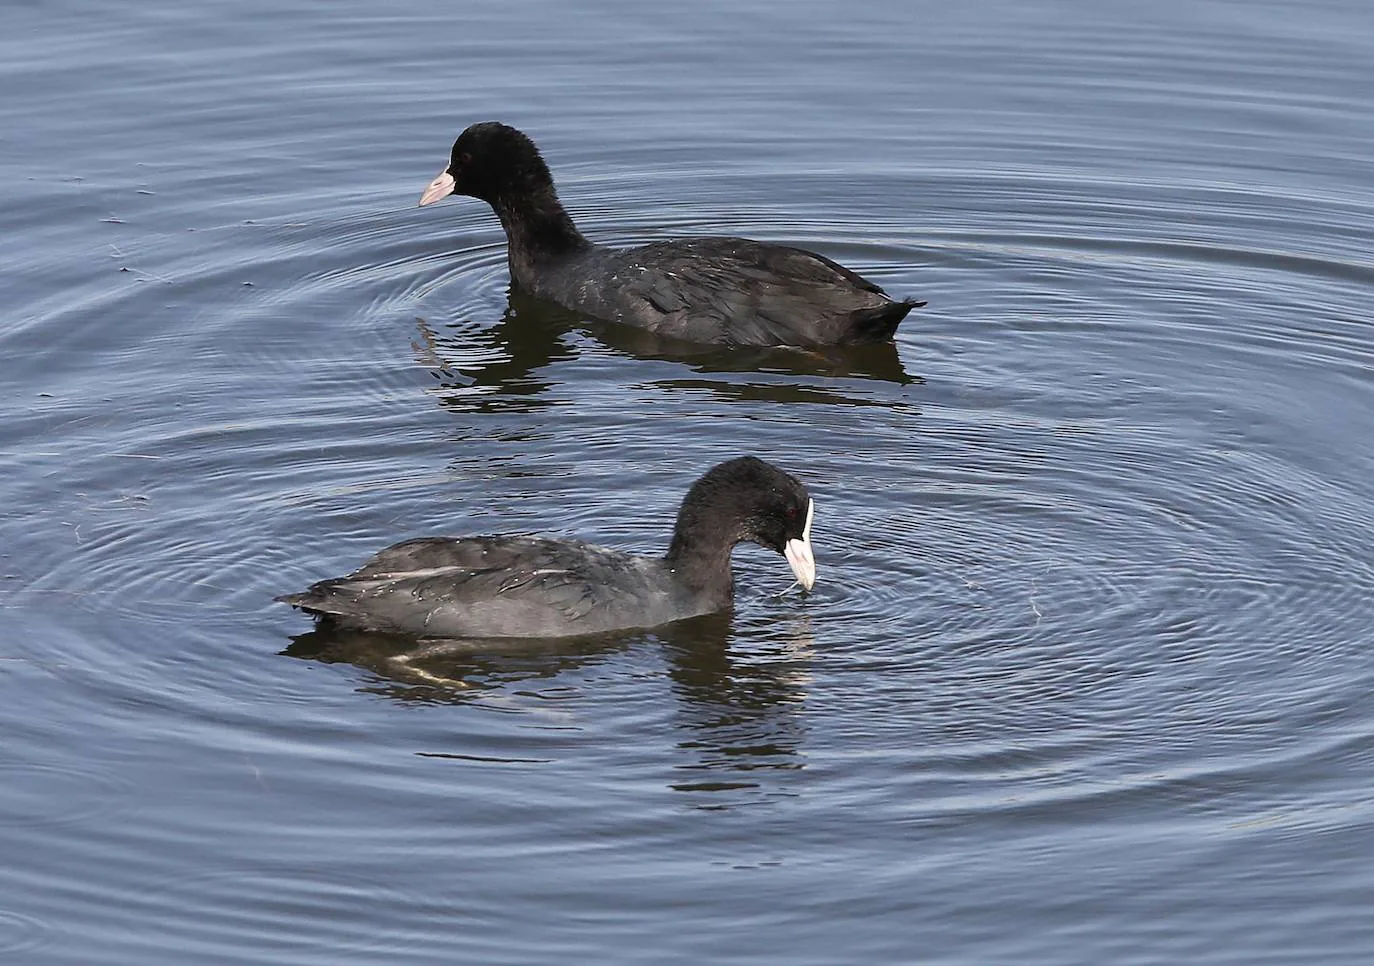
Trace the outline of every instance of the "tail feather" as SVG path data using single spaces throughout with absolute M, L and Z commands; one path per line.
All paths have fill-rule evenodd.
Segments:
M 349 578 L 335 578 L 317 582 L 302 592 L 280 595 L 274 600 L 285 603 L 317 616 L 336 615 L 347 615 L 351 609 L 349 605 L 356 602 L 358 595 L 355 587 L 349 587 Z
M 864 310 L 852 314 L 849 337 L 843 341 L 851 344 L 881 342 L 892 340 L 899 325 L 913 309 L 925 306 L 927 302 L 911 299 L 905 299 L 888 303 L 873 309 Z

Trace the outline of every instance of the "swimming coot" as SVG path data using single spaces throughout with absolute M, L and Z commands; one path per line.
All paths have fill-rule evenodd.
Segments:
M 798 582 L 809 590 L 815 581 L 815 564 L 810 543 L 813 503 L 805 487 L 793 477 L 760 459 L 745 456 L 715 466 L 690 488 L 680 508 L 669 549 L 663 558 L 642 557 L 577 541 L 523 536 L 429 537 L 406 541 L 382 550 L 350 576 L 320 581 L 305 591 L 276 598 L 340 626 L 440 638 L 559 637 L 652 626 L 729 608 L 734 597 L 730 555 L 734 545 L 747 540 L 784 554 Z
M 890 341 L 900 321 L 924 301 L 893 300 L 877 285 L 825 257 L 801 249 L 732 237 L 711 237 L 655 243 L 629 249 L 610 249 L 591 243 L 581 234 L 559 201 L 550 172 L 533 142 L 520 131 L 496 121 L 470 125 L 453 144 L 450 164 L 428 186 L 418 203 L 423 207 L 456 192 L 490 203 L 507 234 L 510 272 L 517 287 L 596 319 L 628 324 L 665 336 L 698 342 L 758 346 L 814 347 Z

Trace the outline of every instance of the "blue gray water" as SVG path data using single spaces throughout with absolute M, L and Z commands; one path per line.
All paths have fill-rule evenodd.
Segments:
M 29 965 L 592 963 L 1367 963 L 1374 959 L 1374 351 L 1373 11 L 1365 0 L 1317 2 L 633 3 L 92 2 L 10 4 L 0 36 L 0 828 L 0 961 Z M 820 581 L 811 597 L 776 596 L 789 582 L 780 557 L 741 548 L 737 610 L 720 619 L 584 645 L 430 654 L 391 640 L 321 637 L 271 596 L 353 568 L 373 549 L 409 535 L 527 529 L 656 552 L 683 490 L 709 464 L 745 452 L 775 460 L 812 486 Z M 901 329 L 895 351 L 858 361 L 677 356 L 508 295 L 503 240 L 491 212 L 471 199 L 414 208 L 464 124 L 496 117 L 535 136 L 586 234 L 608 243 L 729 232 L 812 247 L 928 304 Z

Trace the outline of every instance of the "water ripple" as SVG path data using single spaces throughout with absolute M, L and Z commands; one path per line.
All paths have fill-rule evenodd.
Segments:
M 52 930 L 45 923 L 24 915 L 0 909 L 0 956 L 14 956 L 21 953 L 32 954 L 35 949 L 50 942 L 47 934 Z
M 105 818 L 127 806 L 132 791 L 127 781 L 100 764 L 87 761 L 79 764 L 64 762 L 26 762 L 0 761 L 0 773 L 7 791 L 0 799 L 0 827 L 32 828 L 56 825 L 70 825 L 87 822 L 97 817 Z
M 130 901 L 156 917 L 160 925 L 156 949 L 193 959 L 235 956 L 286 963 L 318 962 L 317 950 L 326 947 L 337 957 L 394 948 L 445 912 L 447 904 L 384 881 L 359 877 L 326 865 L 306 866 L 282 864 L 217 870 L 179 877 L 159 884 Z M 144 950 L 151 955 L 155 948 L 150 945 Z
M 7 307 L 0 343 L 10 404 L 0 425 L 0 603 L 5 724 L 18 743 L 0 772 L 10 878 L 53 904 L 41 922 L 15 901 L 0 916 L 0 954 L 32 959 L 68 942 L 72 961 L 363 960 L 597 960 L 652 943 L 665 959 L 807 962 L 845 942 L 859 961 L 909 961 L 913 923 L 931 962 L 1281 959 L 1362 962 L 1370 803 L 1374 516 L 1368 236 L 1367 12 L 1358 4 L 1088 6 L 1065 3 L 903 12 L 898 5 L 675 8 L 430 7 L 145 4 L 109 12 L 77 0 L 64 12 L 14 5 L 0 65 L 11 150 L 0 187 Z M 420 533 L 530 530 L 661 552 L 682 492 L 708 465 L 744 451 L 770 458 L 806 480 L 817 500 L 815 593 L 786 593 L 786 564 L 757 547 L 736 552 L 737 608 L 706 624 L 569 646 L 467 652 L 321 634 L 271 596 L 351 568 L 383 544 Z M 415 208 L 457 127 L 495 112 L 537 136 L 583 231 L 608 245 L 731 233 L 813 248 L 928 304 L 876 355 L 686 351 L 510 294 L 504 237 L 487 207 L 469 198 Z M 672 907 L 689 927 L 664 944 L 653 911 Z

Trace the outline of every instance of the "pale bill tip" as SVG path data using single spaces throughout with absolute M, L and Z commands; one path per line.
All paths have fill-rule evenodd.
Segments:
M 810 540 L 811 526 L 814 514 L 814 501 L 809 499 L 806 520 L 801 539 L 788 540 L 784 549 L 784 554 L 797 580 L 805 590 L 810 591 L 816 580 L 816 566 Z
M 453 193 L 455 185 L 454 178 L 448 171 L 444 170 L 440 172 L 426 188 L 419 201 L 418 206 L 422 207 L 435 202 Z

